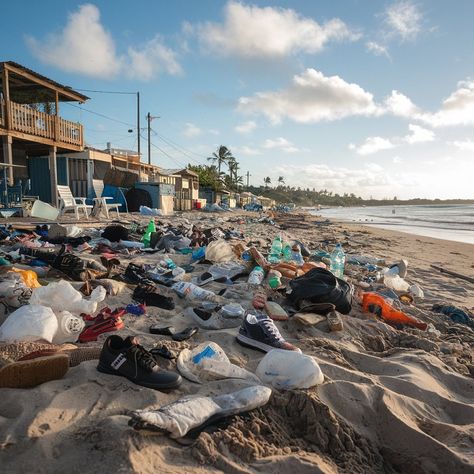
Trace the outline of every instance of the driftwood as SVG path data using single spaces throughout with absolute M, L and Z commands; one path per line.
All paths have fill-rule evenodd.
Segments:
M 460 279 L 473 283 L 474 283 L 474 278 L 464 275 L 458 273 L 453 271 L 448 270 L 442 267 L 432 264 L 431 267 L 441 272 Z

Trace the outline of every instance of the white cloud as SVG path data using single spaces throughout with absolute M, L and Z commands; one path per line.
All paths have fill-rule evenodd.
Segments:
M 390 57 L 388 51 L 388 49 L 384 46 L 376 42 L 372 41 L 367 41 L 366 46 L 367 50 L 378 56 L 382 56 L 383 55 L 389 58 Z
M 384 99 L 384 107 L 386 111 L 396 116 L 408 118 L 416 117 L 420 112 L 420 111 L 407 96 L 395 90 L 392 90 L 391 95 Z
M 294 75 L 292 84 L 288 88 L 275 91 L 258 92 L 253 97 L 240 97 L 238 107 L 240 111 L 250 113 L 261 113 L 268 117 L 273 123 L 279 123 L 285 117 L 301 123 L 308 123 L 326 120 L 333 120 L 356 115 L 374 115 L 382 112 L 374 102 L 373 95 L 363 89 L 359 85 L 347 82 L 338 76 L 327 77 L 315 69 L 309 68 L 300 75 Z
M 395 164 L 399 164 L 403 162 L 403 159 L 398 156 L 394 156 L 396 157 L 393 157 L 392 162 Z
M 419 119 L 435 127 L 463 125 L 474 125 L 474 81 L 459 81 L 457 90 L 452 93 L 448 98 L 444 100 L 440 109 L 435 113 L 424 113 L 419 115 Z
M 208 132 L 213 135 L 220 135 L 220 134 L 219 130 L 215 129 L 209 129 Z
M 66 25 L 59 32 L 48 35 L 45 39 L 39 40 L 30 36 L 26 36 L 26 42 L 33 55 L 44 63 L 52 65 L 67 72 L 79 74 L 106 79 L 112 79 L 122 74 L 130 78 L 135 78 L 145 80 L 151 79 L 160 73 L 178 74 L 182 71 L 174 51 L 163 45 L 160 38 L 156 37 L 146 43 L 141 47 L 130 46 L 125 54 L 121 55 L 117 53 L 115 43 L 111 33 L 107 31 L 100 21 L 100 10 L 93 4 L 82 4 L 77 10 L 69 15 Z
M 257 127 L 257 125 L 255 121 L 247 121 L 245 122 L 240 124 L 235 127 L 234 130 L 239 133 L 244 134 L 248 134 L 255 130 Z
M 184 131 L 181 133 L 187 138 L 194 138 L 199 136 L 202 134 L 202 130 L 194 124 L 192 123 L 187 123 L 186 122 Z
M 260 155 L 263 153 L 257 148 L 249 148 L 251 147 L 244 145 L 246 146 L 238 147 L 233 147 L 233 151 L 237 154 L 240 154 L 250 156 L 255 156 Z
M 461 141 L 456 141 L 452 142 L 452 146 L 453 145 L 457 148 L 464 151 L 474 151 L 474 141 L 473 141 L 469 139 Z
M 433 141 L 435 137 L 435 133 L 431 130 L 429 130 L 420 126 L 412 124 L 408 125 L 410 133 L 404 137 L 405 141 L 410 144 L 418 143 L 427 142 Z
M 349 149 L 353 150 L 358 154 L 363 156 L 373 154 L 378 152 L 378 151 L 390 149 L 395 147 L 394 143 L 387 139 L 380 137 L 376 136 L 366 138 L 363 144 L 358 146 L 354 144 L 349 144 Z
M 129 62 L 127 69 L 129 77 L 144 80 L 149 80 L 155 77 L 160 73 L 165 72 L 171 75 L 177 75 L 182 73 L 182 69 L 177 60 L 175 52 L 162 44 L 162 39 L 158 36 L 148 42 L 141 48 L 130 47 L 128 50 Z
M 263 145 L 263 148 L 268 149 L 277 149 L 282 151 L 286 153 L 295 153 L 301 150 L 295 147 L 293 143 L 282 137 L 279 137 L 274 140 L 270 139 L 266 139 Z
M 423 16 L 417 5 L 408 0 L 403 0 L 395 3 L 387 8 L 384 13 L 384 21 L 388 27 L 390 34 L 398 36 L 403 40 L 410 40 L 415 39 L 422 29 Z
M 303 17 L 293 10 L 274 7 L 260 7 L 253 5 L 247 5 L 230 0 L 225 7 L 224 14 L 224 21 L 220 23 L 207 22 L 196 26 L 194 29 L 204 50 L 223 56 L 258 57 L 282 57 L 299 52 L 312 53 L 317 53 L 330 41 L 356 40 L 360 35 L 351 31 L 344 22 L 337 18 L 331 20 L 321 25 L 312 19 Z M 190 32 L 189 23 L 185 29 Z

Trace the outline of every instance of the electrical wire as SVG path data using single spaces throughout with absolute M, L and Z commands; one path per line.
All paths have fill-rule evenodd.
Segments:
M 154 143 L 150 143 L 151 146 L 157 149 L 175 163 L 180 167 L 185 168 L 186 166 L 181 163 L 175 158 L 164 150 L 155 144 Z M 146 140 L 146 138 L 141 135 L 140 135 L 142 139 Z
M 72 107 L 78 108 L 79 110 L 87 112 L 101 117 L 127 126 L 130 127 L 135 127 L 135 125 L 121 121 L 103 114 L 76 105 L 71 103 L 66 102 L 65 104 L 66 104 Z
M 110 91 L 92 90 L 86 89 L 72 88 L 75 90 L 81 92 L 97 93 L 112 94 L 131 95 L 137 95 L 138 92 L 115 91 Z

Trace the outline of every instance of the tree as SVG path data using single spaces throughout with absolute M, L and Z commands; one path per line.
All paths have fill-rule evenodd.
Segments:
M 279 186 L 281 186 L 285 185 L 285 180 L 283 176 L 279 176 L 278 178 L 278 182 Z
M 208 157 L 207 160 L 217 164 L 217 167 L 218 171 L 220 177 L 221 175 L 221 170 L 222 164 L 228 163 L 231 159 L 235 159 L 232 154 L 230 150 L 225 146 L 221 145 L 217 150 L 217 153 L 213 152 L 212 156 Z
M 264 178 L 265 188 L 269 188 L 268 187 L 271 183 L 271 179 L 270 177 L 266 177 Z
M 215 191 L 219 191 L 223 188 L 221 179 L 218 173 L 217 167 L 213 165 L 208 166 L 206 165 L 194 165 L 188 164 L 187 169 L 196 172 L 199 176 L 199 182 L 200 186 L 212 188 Z

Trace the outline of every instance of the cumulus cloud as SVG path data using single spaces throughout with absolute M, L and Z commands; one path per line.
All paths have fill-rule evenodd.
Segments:
M 248 134 L 255 130 L 257 127 L 257 125 L 255 121 L 247 121 L 245 122 L 240 124 L 235 127 L 234 130 L 239 133 L 244 134 Z
M 273 140 L 271 139 L 266 139 L 263 145 L 263 148 L 268 149 L 277 149 L 282 151 L 286 153 L 295 153 L 300 151 L 294 144 L 283 137 L 279 137 Z
M 366 46 L 367 50 L 371 52 L 377 56 L 385 56 L 389 58 L 390 57 L 388 51 L 387 47 L 383 46 L 383 45 L 373 41 L 367 41 Z
M 387 7 L 384 13 L 384 21 L 389 29 L 389 34 L 397 36 L 404 40 L 414 40 L 422 30 L 422 26 L 423 16 L 418 6 L 410 1 L 402 0 Z
M 222 23 L 216 23 L 208 22 L 196 25 L 192 30 L 197 34 L 200 43 L 204 50 L 223 56 L 236 56 L 248 58 L 265 57 L 284 57 L 298 52 L 317 53 L 330 41 L 356 40 L 360 36 L 357 32 L 352 32 L 344 22 L 338 18 L 332 19 L 323 24 L 318 23 L 312 19 L 303 17 L 293 10 L 273 7 L 261 7 L 230 1 L 226 5 L 224 11 L 224 19 Z M 191 33 L 190 25 L 186 24 L 186 33 Z
M 451 143 L 457 148 L 464 151 L 474 151 L 474 141 L 473 141 L 469 139 L 465 140 L 455 141 Z
M 202 130 L 194 124 L 192 123 L 187 123 L 186 122 L 184 131 L 181 133 L 187 138 L 195 138 L 201 135 L 202 134 Z
M 447 98 L 443 102 L 440 110 L 434 113 L 427 113 L 419 114 L 418 118 L 426 123 L 435 127 L 465 125 L 474 125 L 474 81 L 467 80 L 459 82 L 455 91 Z
M 420 126 L 412 124 L 409 124 L 409 134 L 404 137 L 404 139 L 407 143 L 411 144 L 434 141 L 435 137 L 435 133 L 431 130 L 429 130 Z
M 387 97 L 384 102 L 384 109 L 389 113 L 393 114 L 393 115 L 407 118 L 416 117 L 420 112 L 419 108 L 405 95 L 393 89 L 390 96 Z
M 260 155 L 263 153 L 257 148 L 252 148 L 246 145 L 245 145 L 241 147 L 233 147 L 232 149 L 236 154 L 240 154 L 248 156 L 255 156 Z
M 394 148 L 395 144 L 388 139 L 383 138 L 378 136 L 366 138 L 362 145 L 357 146 L 357 145 L 351 143 L 348 148 L 352 150 L 358 154 L 363 156 L 373 154 L 383 150 Z
M 179 74 L 181 70 L 174 51 L 163 45 L 160 37 L 156 37 L 140 47 L 133 46 L 129 47 L 126 53 L 121 55 L 117 53 L 115 42 L 111 33 L 107 31 L 101 22 L 99 9 L 95 5 L 89 4 L 82 4 L 77 10 L 69 15 L 66 25 L 59 31 L 39 40 L 31 36 L 26 36 L 26 42 L 32 54 L 45 64 L 49 64 L 67 72 L 81 74 L 99 78 L 110 79 L 122 74 L 128 77 L 148 80 L 160 73 Z
M 300 75 L 295 75 L 291 84 L 284 90 L 258 92 L 250 97 L 243 97 L 239 99 L 238 109 L 243 112 L 252 113 L 261 113 L 268 117 L 273 123 L 279 123 L 285 117 L 300 123 L 312 123 L 325 120 L 329 121 L 356 115 L 374 115 L 382 112 L 374 102 L 373 95 L 354 83 L 348 83 L 338 76 L 327 77 L 315 69 L 309 68 Z

